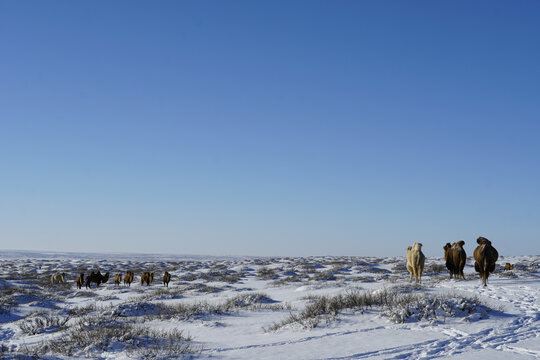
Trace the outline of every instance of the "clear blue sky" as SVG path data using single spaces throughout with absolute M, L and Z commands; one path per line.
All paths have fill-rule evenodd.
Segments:
M 478 236 L 488 237 L 502 255 L 540 254 L 540 3 L 536 1 L 371 1 L 112 1 L 1 1 L 0 10 L 0 249 L 75 251 L 123 251 L 226 255 L 404 255 L 406 245 L 422 241 L 426 255 L 442 256 L 442 245 L 463 239 L 471 256 Z

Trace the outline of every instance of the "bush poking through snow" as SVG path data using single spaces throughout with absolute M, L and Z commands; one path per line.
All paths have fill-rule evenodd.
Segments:
M 500 278 L 515 278 L 519 277 L 515 274 L 515 272 L 511 270 L 509 271 L 500 272 L 499 275 Z
M 443 272 L 446 272 L 446 266 L 443 264 L 432 264 L 431 267 L 431 272 L 434 274 L 439 274 Z
M 23 333 L 27 335 L 34 335 L 44 333 L 55 332 L 67 328 L 67 323 L 71 317 L 67 316 L 66 317 L 44 313 L 32 313 L 24 319 L 20 320 L 17 324 Z
M 184 335 L 182 331 L 176 330 L 167 331 L 155 330 L 112 319 L 102 316 L 95 316 L 81 319 L 68 330 L 66 335 L 47 343 L 41 352 L 59 354 L 69 356 L 99 356 L 105 351 L 126 351 L 138 358 L 176 358 L 183 355 L 196 353 L 200 351 L 191 344 L 192 338 Z
M 371 292 L 360 293 L 359 291 L 351 291 L 345 294 L 340 294 L 332 297 L 324 296 L 310 297 L 312 303 L 308 304 L 298 315 L 290 313 L 289 317 L 278 323 L 275 323 L 265 330 L 268 331 L 274 331 L 287 325 L 297 323 L 306 328 L 312 328 L 317 327 L 321 320 L 328 322 L 334 319 L 343 309 L 355 309 L 362 311 L 366 308 L 375 305 L 384 300 L 380 295 L 375 295 Z
M 229 309 L 248 308 L 252 309 L 273 308 L 269 305 L 277 303 L 277 301 L 272 299 L 263 293 L 245 293 L 247 294 L 242 294 L 229 299 L 228 299 L 224 305 L 225 308 Z M 279 307 L 280 310 L 283 307 Z
M 331 271 L 322 271 L 315 273 L 310 279 L 310 280 L 319 281 L 334 281 L 337 279 L 333 272 Z
M 221 303 L 210 303 L 206 301 L 202 301 L 194 303 L 180 303 L 172 305 L 166 304 L 162 302 L 140 302 L 136 299 L 119 305 L 109 314 L 114 317 L 145 317 L 146 320 L 176 318 L 180 320 L 187 320 L 204 318 L 213 315 L 222 315 L 241 310 L 283 310 L 285 306 L 272 299 L 263 293 L 244 293 L 228 299 Z
M 154 300 L 177 299 L 183 298 L 185 290 L 181 288 L 175 288 L 164 287 L 156 289 L 137 298 L 140 300 L 147 300 L 149 301 Z
M 428 321 L 443 321 L 448 317 L 457 317 L 462 318 L 466 321 L 475 321 L 486 318 L 492 309 L 480 302 L 478 298 L 474 297 L 460 297 L 439 295 L 430 297 L 425 295 L 417 295 L 399 299 L 392 307 L 386 307 L 382 310 L 381 315 L 387 317 L 392 321 L 396 323 L 412 322 L 425 320 Z
M 273 280 L 278 278 L 278 275 L 277 275 L 275 270 L 270 268 L 265 267 L 261 267 L 257 272 L 257 277 L 262 280 Z
M 366 308 L 381 307 L 381 316 L 387 317 L 395 323 L 402 323 L 408 321 L 414 321 L 442 319 L 449 317 L 461 317 L 468 321 L 474 321 L 485 318 L 491 309 L 487 306 L 482 304 L 476 297 L 472 298 L 464 297 L 439 295 L 435 296 L 429 296 L 425 294 L 403 293 L 396 289 L 382 289 L 368 292 L 351 291 L 347 293 L 330 297 L 328 296 L 311 297 L 313 302 L 309 304 L 297 314 L 290 313 L 289 317 L 268 327 L 265 331 L 274 331 L 288 325 L 296 323 L 305 328 L 313 328 L 319 325 L 321 321 L 329 322 L 333 320 L 344 310 L 351 310 L 363 313 Z

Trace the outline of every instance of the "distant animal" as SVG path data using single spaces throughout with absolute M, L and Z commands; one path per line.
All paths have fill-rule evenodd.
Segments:
M 133 272 L 129 271 L 127 271 L 124 277 L 124 285 L 126 285 L 130 286 L 134 279 L 134 275 Z
M 81 289 L 84 282 L 84 273 L 81 273 L 77 276 L 76 283 L 78 289 Z
M 62 273 L 59 272 L 52 275 L 50 280 L 51 282 L 51 286 L 52 286 L 56 283 L 65 283 L 65 276 L 66 274 L 62 272 Z
M 448 243 L 443 247 L 444 251 L 444 255 L 446 263 L 446 266 L 450 273 L 450 278 L 454 277 L 457 278 L 465 279 L 464 275 L 463 270 L 465 266 L 467 257 L 463 245 L 466 243 L 462 240 L 452 244 Z
M 92 271 L 90 275 L 87 277 L 85 285 L 86 285 L 86 288 L 91 288 L 91 282 L 96 283 L 96 289 L 100 284 L 105 283 L 108 281 L 109 277 L 109 272 L 108 272 L 104 275 L 102 275 L 99 270 L 96 272 Z
M 478 245 L 473 254 L 475 261 L 475 269 L 479 274 L 481 279 L 484 286 L 487 286 L 487 280 L 489 276 L 489 273 L 493 272 L 495 269 L 496 262 L 498 258 L 498 253 L 496 249 L 491 245 L 491 241 L 483 237 L 479 237 L 477 240 Z
M 407 247 L 407 269 L 410 274 L 410 283 L 412 283 L 413 275 L 415 279 L 415 283 L 421 283 L 421 278 L 424 266 L 425 261 L 425 257 L 421 250 L 422 244 L 415 242 L 411 248 L 411 246 Z
M 115 284 L 115 286 L 119 286 L 122 280 L 122 274 L 116 274 L 113 279 Z
M 163 282 L 166 287 L 168 287 L 168 285 L 171 279 L 171 275 L 166 271 L 163 276 Z
M 514 264 L 506 263 L 504 267 L 504 271 L 506 271 L 513 270 L 514 268 Z
M 153 282 L 153 279 L 154 273 L 146 272 L 145 271 L 141 277 L 141 285 L 144 285 L 145 282 L 148 286 L 149 285 Z

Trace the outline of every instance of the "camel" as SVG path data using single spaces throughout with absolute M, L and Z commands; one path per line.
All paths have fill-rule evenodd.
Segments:
M 147 285 L 149 285 L 153 282 L 153 279 L 154 273 L 146 272 L 145 271 L 141 277 L 141 285 L 144 285 L 145 281 Z
M 424 266 L 425 261 L 425 257 L 421 250 L 422 244 L 415 242 L 411 248 L 411 246 L 407 247 L 407 268 L 410 273 L 410 283 L 412 283 L 413 276 L 414 276 L 416 284 L 421 283 L 421 278 Z
M 115 286 L 119 286 L 122 280 L 122 274 L 116 274 L 113 279 L 115 284 Z
M 493 272 L 495 269 L 496 262 L 498 258 L 498 253 L 496 249 L 491 245 L 491 241 L 483 237 L 479 237 L 477 240 L 478 245 L 473 254 L 475 261 L 475 269 L 479 274 L 482 282 L 484 286 L 487 286 L 487 280 L 489 276 L 489 273 Z
M 452 244 L 448 243 L 443 247 L 446 264 L 447 269 L 450 271 L 450 278 L 454 277 L 457 278 L 465 279 L 463 271 L 466 261 L 467 256 L 463 246 L 466 243 L 462 240 Z
M 124 277 L 124 285 L 128 285 L 130 288 L 130 286 L 134 279 L 134 275 L 133 272 L 129 271 L 127 271 Z
M 171 279 L 171 275 L 166 271 L 163 276 L 163 282 L 166 287 L 168 287 L 168 285 Z
M 504 267 L 504 271 L 506 271 L 513 270 L 514 268 L 514 264 L 506 263 Z
M 62 272 L 62 273 L 59 272 L 52 275 L 50 280 L 51 282 L 51 286 L 54 286 L 55 283 L 65 283 L 65 278 L 66 274 Z
M 85 285 L 86 285 L 86 288 L 91 288 L 91 284 L 92 282 L 96 283 L 96 289 L 101 283 L 105 283 L 108 281 L 109 277 L 109 272 L 108 272 L 104 275 L 101 274 L 99 270 L 96 274 L 96 272 L 92 271 L 90 275 L 87 277 Z
M 76 283 L 78 289 L 81 289 L 84 282 L 84 273 L 81 273 L 77 276 Z

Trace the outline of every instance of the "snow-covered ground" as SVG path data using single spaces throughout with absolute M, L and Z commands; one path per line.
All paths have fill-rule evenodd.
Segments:
M 465 270 L 466 280 L 450 280 L 442 258 L 427 258 L 421 285 L 410 285 L 404 257 L 221 258 L 115 254 L 111 255 L 2 252 L 0 258 L 0 358 L 22 358 L 36 356 L 49 359 L 82 358 L 126 359 L 133 358 L 306 359 L 433 359 L 540 359 L 540 256 L 499 257 L 496 273 L 490 276 L 487 287 L 482 286 L 469 258 Z M 99 287 L 76 289 L 75 280 L 80 271 L 87 275 L 93 270 L 110 273 L 110 280 Z M 115 286 L 112 276 L 129 270 L 136 274 L 132 286 Z M 155 272 L 154 283 L 142 286 L 139 279 L 144 271 Z M 50 276 L 57 272 L 66 272 L 66 283 L 51 285 Z M 173 275 L 169 288 L 165 288 L 160 280 L 165 270 Z M 516 264 L 513 271 L 502 271 L 505 262 Z

